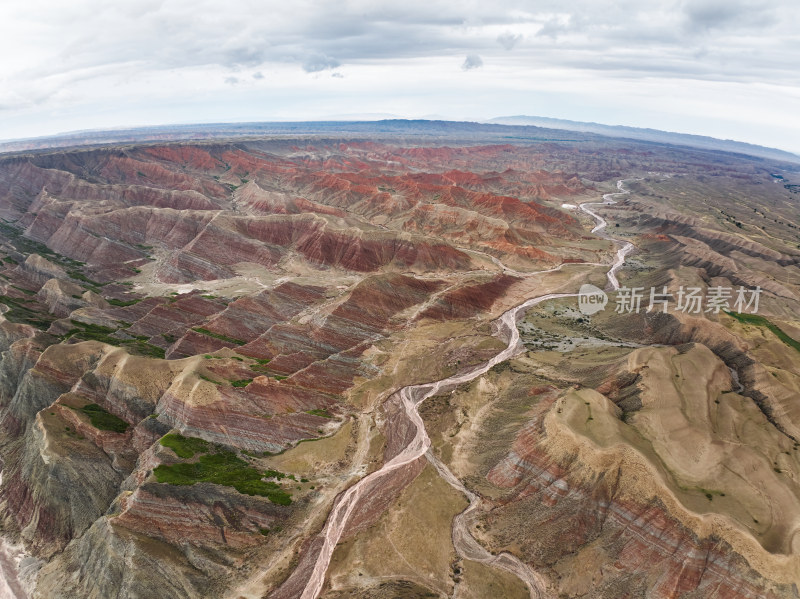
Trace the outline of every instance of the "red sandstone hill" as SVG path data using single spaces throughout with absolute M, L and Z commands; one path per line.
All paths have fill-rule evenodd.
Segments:
M 506 145 L 481 148 L 396 148 L 374 144 L 300 149 L 294 152 L 270 152 L 262 144 L 243 145 L 177 145 L 52 153 L 0 162 L 0 197 L 5 218 L 24 228 L 26 235 L 71 258 L 94 264 L 115 265 L 148 257 L 142 246 L 153 246 L 170 254 L 155 270 L 155 276 L 166 283 L 230 277 L 233 264 L 250 261 L 271 268 L 291 254 L 298 254 L 315 266 L 369 272 L 387 268 L 418 271 L 471 268 L 471 258 L 450 244 L 486 251 L 500 258 L 507 254 L 530 261 L 553 263 L 563 259 L 548 253 L 549 237 L 574 238 L 577 224 L 572 217 L 536 202 L 554 196 L 565 197 L 584 190 L 576 176 L 542 171 L 525 173 L 517 168 L 527 161 L 523 151 Z

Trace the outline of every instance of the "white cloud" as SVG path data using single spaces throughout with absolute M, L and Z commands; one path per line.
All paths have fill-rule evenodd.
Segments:
M 224 12 L 211 0 L 28 1 L 0 3 L 0 50 L 7 59 L 0 70 L 0 137 L 17 137 L 77 128 L 199 120 L 317 118 L 339 112 L 488 117 L 519 112 L 658 127 L 693 128 L 700 134 L 730 126 L 730 137 L 786 146 L 800 137 L 795 111 L 788 109 L 800 88 L 800 71 L 795 67 L 800 46 L 795 30 L 800 18 L 800 5 L 794 0 L 621 0 L 612 4 L 586 0 L 503 0 L 491 4 L 450 0 L 352 0 L 345 3 L 326 1 L 229 0 Z M 772 125 L 758 132 L 752 125 L 766 112 L 783 121 L 782 130 Z M 452 79 L 454 61 L 460 61 L 471 76 Z M 722 119 L 713 102 L 732 107 L 736 114 Z M 694 113 L 681 115 L 671 107 L 684 100 Z M 636 89 L 636 102 L 611 90 Z M 772 96 L 751 92 L 758 86 L 770 86 Z M 597 89 L 607 89 L 614 101 L 597 98 Z M 302 109 L 305 93 L 315 101 Z M 324 72 L 332 76 L 307 76 Z

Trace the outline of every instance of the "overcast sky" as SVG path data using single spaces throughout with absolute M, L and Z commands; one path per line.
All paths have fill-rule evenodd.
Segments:
M 532 115 L 655 128 L 735 139 L 800 152 L 800 3 L 796 0 L 538 0 L 533 2 L 452 0 L 353 1 L 263 0 L 1 0 L 0 11 L 0 140 L 75 130 L 178 123 L 331 119 L 392 116 L 481 120 L 499 116 Z

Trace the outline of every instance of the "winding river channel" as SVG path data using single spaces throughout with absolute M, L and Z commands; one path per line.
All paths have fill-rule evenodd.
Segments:
M 452 538 L 456 551 L 464 559 L 476 561 L 511 572 L 527 585 L 532 598 L 546 597 L 544 582 L 534 570 L 516 557 L 508 553 L 493 555 L 478 543 L 469 531 L 470 515 L 480 506 L 480 498 L 466 488 L 450 470 L 430 451 L 431 443 L 418 409 L 425 400 L 435 395 L 449 391 L 484 374 L 497 365 L 525 351 L 516 325 L 518 320 L 530 307 L 549 300 L 577 296 L 577 294 L 546 294 L 528 300 L 502 314 L 494 323 L 494 335 L 508 343 L 506 348 L 485 363 L 439 381 L 405 387 L 396 392 L 408 420 L 415 428 L 414 436 L 404 448 L 378 470 L 361 479 L 338 497 L 319 536 L 322 543 L 301 595 L 301 599 L 316 599 L 322 590 L 332 555 L 359 503 L 379 480 L 425 455 L 445 481 L 465 495 L 470 502 L 468 507 L 453 519 Z M 624 179 L 617 182 L 618 192 L 603 195 L 603 202 L 582 203 L 579 208 L 598 223 L 591 231 L 621 246 L 607 273 L 609 285 L 614 290 L 620 289 L 616 274 L 624 264 L 625 258 L 634 248 L 633 244 L 610 236 L 603 231 L 608 222 L 589 207 L 615 204 L 614 196 L 630 194 L 624 185 Z M 527 274 L 532 277 L 555 269 Z

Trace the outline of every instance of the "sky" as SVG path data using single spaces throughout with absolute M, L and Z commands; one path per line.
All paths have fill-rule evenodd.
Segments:
M 0 139 L 26 138 L 69 131 L 183 123 L 380 118 L 436 118 L 479 121 L 501 116 L 530 115 L 661 129 L 750 142 L 800 153 L 800 4 L 795 0 L 580 0 L 495 1 L 453 0 L 316 0 L 216 0 L 2 0 L 0 12 Z

